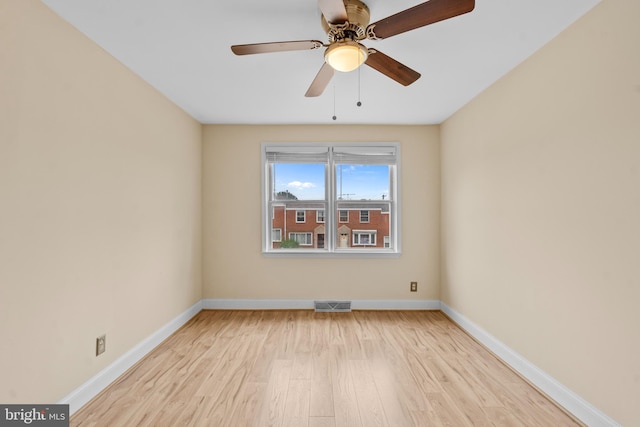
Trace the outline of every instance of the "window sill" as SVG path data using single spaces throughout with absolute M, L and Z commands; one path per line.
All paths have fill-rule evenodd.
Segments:
M 269 258 L 379 258 L 399 258 L 402 252 L 389 250 L 383 250 L 369 251 L 356 249 L 348 250 L 337 250 L 333 252 L 318 250 L 312 250 L 297 249 L 293 250 L 262 251 L 262 256 Z

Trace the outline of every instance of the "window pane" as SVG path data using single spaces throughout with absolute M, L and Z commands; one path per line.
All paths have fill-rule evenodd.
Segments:
M 273 179 L 272 200 L 325 200 L 325 165 L 314 163 L 274 163 L 272 171 L 273 175 Z
M 336 193 L 338 200 L 389 200 L 390 192 L 389 165 L 367 165 L 345 164 L 338 164 L 336 167 Z
M 314 221 L 319 212 L 326 212 L 326 203 L 308 201 L 291 200 L 287 201 L 272 202 L 272 230 L 280 230 L 279 233 L 272 232 L 270 245 L 270 249 L 316 249 L 314 248 L 324 249 L 325 224 Z M 300 218 L 305 218 L 307 221 L 299 221 Z M 281 239 L 275 239 L 279 235 Z

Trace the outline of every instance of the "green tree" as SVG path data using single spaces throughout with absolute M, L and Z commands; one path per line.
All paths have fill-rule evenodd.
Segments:
M 280 248 L 297 248 L 299 247 L 299 243 L 296 241 L 292 239 L 285 239 L 284 241 L 283 239 L 280 245 Z
M 298 200 L 297 196 L 291 193 L 287 190 L 283 191 L 281 191 L 275 194 L 275 200 Z

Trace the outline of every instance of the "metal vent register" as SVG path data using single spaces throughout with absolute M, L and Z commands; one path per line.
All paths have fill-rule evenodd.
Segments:
M 351 312 L 351 301 L 314 301 L 315 311 L 318 312 Z

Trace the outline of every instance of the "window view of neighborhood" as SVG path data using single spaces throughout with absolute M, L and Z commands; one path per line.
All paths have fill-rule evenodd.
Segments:
M 281 204 L 274 204 L 272 220 L 272 248 L 312 248 L 321 249 L 325 248 L 325 210 L 299 206 L 293 201 Z M 338 210 L 336 219 L 338 223 L 337 232 L 335 239 L 337 248 L 361 247 L 376 248 L 390 248 L 389 230 L 390 210 L 379 207 L 362 206 L 361 209 L 352 207 Z
M 332 220 L 335 234 L 332 238 L 334 247 L 339 249 L 356 248 L 390 248 L 391 212 L 390 181 L 390 165 L 336 164 L 333 173 L 334 187 L 330 193 L 326 187 L 326 179 L 327 163 L 272 163 L 272 176 L 271 211 L 271 249 L 325 249 L 327 240 L 327 208 L 331 205 L 334 211 Z M 333 194 L 333 199 L 330 205 L 327 200 Z
M 399 231 L 400 227 L 398 186 L 400 143 L 367 143 L 262 143 L 263 175 L 262 247 L 264 253 L 282 254 L 287 257 L 289 253 L 324 255 L 322 254 L 374 254 L 384 257 L 400 253 Z

